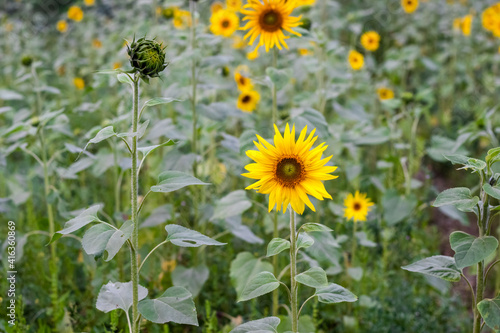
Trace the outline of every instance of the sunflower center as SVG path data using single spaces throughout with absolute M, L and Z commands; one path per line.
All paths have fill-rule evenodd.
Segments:
M 295 157 L 287 157 L 280 160 L 277 164 L 275 174 L 277 178 L 283 185 L 288 186 L 293 186 L 302 180 L 304 168 L 300 160 Z
M 355 204 L 354 202 L 353 208 L 355 211 L 359 211 L 361 208 L 361 204 L 357 202 Z
M 230 22 L 227 20 L 223 20 L 221 24 L 223 28 L 228 28 L 230 26 Z
M 246 104 L 247 103 L 251 101 L 251 97 L 250 95 L 246 95 L 242 98 L 242 102 Z
M 268 9 L 270 10 L 265 11 L 260 15 L 259 22 L 260 27 L 265 31 L 270 32 L 274 32 L 282 28 L 283 18 L 281 14 L 281 13 L 273 9 Z

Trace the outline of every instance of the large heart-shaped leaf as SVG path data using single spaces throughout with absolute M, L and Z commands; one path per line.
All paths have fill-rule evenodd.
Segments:
M 455 256 L 454 256 L 457 267 L 460 269 L 473 265 L 483 260 L 495 251 L 498 246 L 498 242 L 496 238 L 492 236 L 483 236 L 477 238 L 464 232 L 457 231 L 450 234 L 450 243 L 451 247 L 455 252 Z
M 165 230 L 167 231 L 168 235 L 166 239 L 168 241 L 175 245 L 183 247 L 198 247 L 204 245 L 215 245 L 219 246 L 224 245 L 227 243 L 222 243 L 212 239 L 198 232 L 184 227 L 179 225 L 174 224 L 170 224 L 165 226 Z
M 313 288 L 317 288 L 326 287 L 328 284 L 326 272 L 320 267 L 313 267 L 308 270 L 295 276 L 295 280 L 302 284 Z
M 496 331 L 500 331 L 500 296 L 495 297 L 497 298 L 491 299 L 485 299 L 478 303 L 477 307 L 483 319 L 488 326 Z
M 99 258 L 105 252 L 105 261 L 110 261 L 116 254 L 123 245 L 131 236 L 133 229 L 133 224 L 130 220 L 125 222 L 119 230 L 117 230 L 105 224 L 99 224 L 92 227 L 87 230 L 82 239 L 82 246 L 86 253 Z
M 168 289 L 159 297 L 155 299 L 148 299 L 141 301 L 138 305 L 138 309 L 144 318 L 155 323 L 162 323 L 172 322 L 180 324 L 186 324 L 198 326 L 198 323 L 196 309 L 190 292 L 182 287 L 175 287 L 175 286 Z
M 440 193 L 436 199 L 433 204 L 434 207 L 438 207 L 446 205 L 452 205 L 461 211 L 466 212 L 471 212 L 473 207 L 478 203 L 479 199 L 477 196 L 472 197 L 471 192 L 469 188 L 459 187 L 455 188 L 448 189 Z
M 241 325 L 230 331 L 230 333 L 277 333 L 277 328 L 281 320 L 277 317 L 267 317 L 265 318 L 248 322 Z
M 192 185 L 211 185 L 208 183 L 202 182 L 202 181 L 192 176 L 179 171 L 165 171 L 159 175 L 159 179 L 157 185 L 151 187 L 151 192 L 159 192 L 166 193 L 170 192 L 175 191 L 184 187 Z
M 317 288 L 315 294 L 318 298 L 319 302 L 330 304 L 334 303 L 347 302 L 354 302 L 358 299 L 354 294 L 345 288 L 336 284 L 332 283 L 325 287 Z
M 404 269 L 408 271 L 420 273 L 440 278 L 444 280 L 452 282 L 456 282 L 460 280 L 461 276 L 461 270 L 458 269 L 453 257 L 438 255 L 439 256 L 434 256 L 423 259 L 409 265 L 400 268 Z
M 101 203 L 90 207 L 81 212 L 78 216 L 66 222 L 63 229 L 55 233 L 52 238 L 50 242 L 51 243 L 55 241 L 64 235 L 68 234 L 80 229 L 88 224 L 99 220 L 97 216 L 97 213 L 102 207 Z
M 267 252 L 266 256 L 268 257 L 276 255 L 285 250 L 289 249 L 290 247 L 290 241 L 280 238 L 273 238 L 269 243 L 267 248 Z
M 484 191 L 490 196 L 498 200 L 500 200 L 500 187 L 498 186 L 492 186 L 488 183 L 487 183 L 483 185 L 483 187 Z
M 241 297 L 242 292 L 246 287 L 250 279 L 257 274 L 264 271 L 270 272 L 273 271 L 273 267 L 270 262 L 265 262 L 260 259 L 255 258 L 251 253 L 247 252 L 240 252 L 237 256 L 231 263 L 230 270 L 230 275 L 231 281 L 236 290 L 238 297 Z
M 184 287 L 195 297 L 198 295 L 202 287 L 208 279 L 209 275 L 209 271 L 206 265 L 201 264 L 195 267 L 187 268 L 183 266 L 178 265 L 175 269 L 171 274 L 172 281 L 175 286 Z
M 251 278 L 242 293 L 241 297 L 239 298 L 238 302 L 243 301 L 249 300 L 268 293 L 278 288 L 279 286 L 279 282 L 274 275 L 270 272 L 260 272 Z
M 314 239 L 310 236 L 308 234 L 304 233 L 300 232 L 297 239 L 297 250 L 303 248 L 308 248 L 314 244 Z
M 106 313 L 117 309 L 121 309 L 127 312 L 133 303 L 133 291 L 132 282 L 120 283 L 122 282 L 114 282 L 116 283 L 110 281 L 105 285 L 102 286 L 97 299 L 96 306 L 97 309 Z M 148 292 L 146 288 L 139 285 L 138 291 L 139 293 L 139 300 L 143 299 L 147 296 Z

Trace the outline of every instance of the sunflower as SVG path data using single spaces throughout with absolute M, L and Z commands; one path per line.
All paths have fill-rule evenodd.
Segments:
M 354 50 L 352 50 L 349 52 L 348 59 L 349 63 L 353 70 L 359 70 L 363 68 L 364 64 L 364 56 L 360 53 Z
M 241 12 L 246 16 L 242 19 L 248 21 L 245 26 L 240 29 L 245 30 L 249 30 L 244 39 L 249 38 L 249 45 L 253 45 L 258 36 L 261 36 L 256 48 L 265 45 L 266 51 L 275 46 L 281 50 L 283 46 L 288 49 L 288 46 L 284 40 L 290 37 L 284 35 L 283 30 L 301 37 L 302 35 L 292 30 L 293 27 L 299 26 L 301 17 L 294 17 L 290 16 L 296 5 L 296 0 L 261 0 L 264 2 L 256 1 L 249 1 L 243 8 Z
M 379 47 L 380 40 L 380 36 L 377 32 L 373 31 L 368 31 L 361 36 L 361 43 L 364 48 L 369 51 L 376 51 Z
M 79 90 L 83 90 L 85 87 L 85 83 L 83 79 L 79 77 L 75 77 L 73 80 L 73 83 L 75 87 Z
M 259 54 L 258 49 L 254 49 L 254 50 L 248 53 L 247 54 L 247 59 L 252 61 L 258 58 L 259 56 Z
M 383 87 L 378 89 L 377 88 L 377 93 L 380 100 L 387 100 L 392 99 L 394 98 L 394 94 L 393 90 Z
M 94 40 L 93 38 L 92 45 L 93 47 L 97 49 L 101 48 L 102 47 L 102 43 L 99 39 L 95 38 Z
M 417 9 L 419 5 L 419 1 L 417 0 L 401 0 L 401 4 L 403 8 L 406 13 L 412 13 Z
M 56 26 L 58 31 L 62 33 L 66 32 L 68 28 L 67 23 L 65 20 L 60 20 L 58 21 Z
M 240 0 L 226 0 L 226 5 L 227 9 L 232 11 L 239 12 L 242 6 L 242 1 Z
M 303 213 L 306 205 L 315 212 L 315 208 L 307 195 L 311 195 L 320 201 L 326 198 L 333 199 L 326 190 L 322 181 L 334 179 L 338 177 L 329 174 L 337 170 L 336 166 L 325 166 L 332 156 L 322 159 L 322 154 L 328 146 L 323 143 L 312 149 L 311 148 L 317 139 L 315 135 L 315 128 L 306 139 L 307 127 L 302 130 L 296 142 L 295 139 L 295 125 L 291 130 L 287 123 L 283 137 L 275 124 L 274 146 L 258 135 L 259 142 L 254 142 L 258 150 L 249 150 L 245 154 L 257 163 L 246 164 L 245 169 L 250 172 L 241 175 L 258 181 L 245 189 L 255 189 L 260 193 L 269 194 L 269 212 L 276 206 L 279 212 L 282 208 L 285 213 L 289 203 L 292 209 L 299 214 Z
M 68 9 L 67 16 L 68 18 L 77 22 L 79 22 L 83 19 L 84 15 L 84 14 L 82 10 L 79 6 L 72 6 Z
M 260 99 L 260 97 L 259 93 L 253 90 L 247 90 L 245 91 L 244 91 L 239 95 L 237 103 L 237 107 L 241 110 L 247 112 L 253 112 L 255 109 Z
M 174 14 L 173 23 L 174 27 L 177 29 L 184 29 L 191 26 L 191 15 L 189 11 L 183 10 L 175 10 Z
M 492 31 L 495 25 L 495 22 L 499 20 L 499 16 L 498 15 L 493 7 L 490 7 L 483 11 L 483 12 L 481 16 L 482 24 L 483 28 L 489 31 Z
M 215 35 L 220 35 L 226 37 L 230 37 L 238 29 L 239 25 L 239 19 L 237 15 L 233 12 L 225 9 L 221 9 L 214 13 L 212 15 L 210 19 L 211 24 L 210 27 L 211 32 Z
M 93 6 L 95 4 L 95 0 L 84 0 L 85 5 L 91 7 L 89 6 Z
M 462 18 L 460 27 L 464 36 L 470 36 L 471 32 L 472 25 L 473 15 L 469 14 L 470 15 L 467 15 Z
M 349 193 L 344 202 L 345 207 L 344 211 L 344 215 L 348 220 L 352 219 L 356 222 L 361 221 L 366 221 L 367 216 L 370 208 L 373 204 L 370 199 L 366 197 L 366 194 L 356 191 L 354 195 L 350 194 Z
M 316 0 L 297 0 L 297 7 L 302 6 L 310 6 L 314 5 Z
M 251 79 L 243 75 L 240 70 L 237 70 L 236 69 L 234 78 L 237 84 L 239 90 L 244 91 L 252 89 L 253 85 Z
M 213 3 L 212 4 L 210 7 L 212 15 L 220 10 L 224 9 L 224 7 L 223 3 L 217 1 Z

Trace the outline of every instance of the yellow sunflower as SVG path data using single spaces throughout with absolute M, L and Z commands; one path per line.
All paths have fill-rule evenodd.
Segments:
M 85 5 L 88 6 L 93 6 L 95 4 L 95 0 L 84 0 Z
M 259 142 L 254 142 L 258 150 L 249 150 L 245 154 L 257 163 L 246 164 L 245 169 L 250 172 L 241 175 L 258 181 L 245 189 L 254 189 L 263 194 L 269 194 L 269 212 L 276 206 L 278 211 L 286 212 L 287 207 L 290 203 L 292 209 L 299 214 L 303 213 L 306 205 L 315 212 L 315 208 L 307 195 L 311 195 L 319 200 L 326 198 L 333 199 L 326 190 L 322 181 L 334 179 L 338 177 L 329 174 L 337 170 L 336 166 L 325 166 L 332 156 L 322 159 L 322 154 L 328 146 L 323 143 L 311 149 L 318 137 L 314 136 L 315 128 L 306 139 L 307 127 L 302 130 L 296 142 L 295 139 L 295 125 L 291 130 L 287 123 L 283 137 L 275 124 L 274 146 L 258 135 Z
M 85 87 L 85 83 L 83 79 L 79 77 L 75 77 L 73 80 L 73 83 L 75 87 L 79 90 L 83 90 Z
M 233 12 L 225 9 L 221 9 L 214 13 L 212 15 L 210 19 L 211 24 L 210 27 L 211 32 L 215 35 L 220 35 L 226 37 L 230 37 L 238 29 L 239 25 L 239 19 L 237 15 Z
M 393 90 L 383 87 L 378 89 L 377 88 L 377 93 L 380 100 L 387 100 L 392 99 L 394 98 L 394 94 Z
M 310 6 L 314 5 L 316 0 L 297 0 L 297 7 L 302 6 Z
M 183 10 L 175 10 L 174 14 L 173 23 L 174 27 L 181 30 L 191 26 L 191 14 L 189 11 Z
M 57 30 L 62 33 L 65 33 L 67 31 L 68 27 L 67 22 L 64 20 L 59 20 L 57 23 Z
M 462 18 L 460 27 L 464 36 L 470 36 L 471 32 L 472 25 L 473 15 L 469 14 L 470 15 L 467 15 Z
M 236 70 L 238 71 L 235 71 L 235 75 L 234 78 L 237 84 L 239 90 L 244 91 L 252 89 L 253 85 L 251 79 L 245 76 L 240 71 Z
M 406 13 L 412 13 L 417 9 L 419 5 L 419 1 L 417 0 L 401 0 L 401 4 L 403 8 Z
M 290 16 L 293 10 L 296 6 L 296 0 L 261 0 L 264 2 L 256 1 L 249 1 L 240 12 L 245 15 L 243 20 L 248 21 L 245 26 L 240 29 L 245 30 L 249 30 L 244 38 L 249 38 L 249 45 L 254 44 L 255 40 L 260 36 L 257 48 L 265 44 L 266 51 L 275 46 L 281 50 L 283 46 L 288 49 L 288 46 L 285 41 L 290 36 L 285 36 L 283 32 L 285 30 L 290 33 L 300 36 L 302 35 L 292 30 L 293 27 L 299 26 L 301 17 L 294 17 Z
M 483 11 L 483 12 L 481 16 L 482 24 L 483 28 L 489 31 L 492 31 L 495 25 L 495 22 L 499 20 L 499 17 L 494 8 L 490 7 Z
M 357 190 L 354 195 L 349 194 L 344 201 L 344 205 L 345 207 L 344 211 L 344 215 L 348 220 L 352 219 L 356 222 L 361 221 L 366 221 L 366 220 L 370 207 L 374 205 L 369 198 L 367 198 L 365 193 L 360 193 Z
M 257 92 L 253 90 L 246 90 L 241 93 L 238 98 L 237 105 L 238 109 L 239 109 L 245 112 L 253 112 L 255 109 L 260 99 L 260 94 Z
M 380 40 L 380 36 L 377 32 L 373 31 L 368 31 L 361 36 L 361 43 L 364 48 L 369 51 L 376 51 L 379 47 Z
M 252 61 L 258 58 L 259 56 L 259 54 L 258 49 L 254 49 L 254 50 L 248 53 L 247 54 L 247 59 L 251 61 Z
M 363 68 L 364 66 L 364 56 L 360 53 L 354 50 L 351 50 L 349 53 L 348 57 L 348 61 L 350 65 L 353 70 L 359 70 Z
M 68 9 L 67 16 L 68 18 L 74 21 L 79 22 L 83 19 L 84 15 L 83 11 L 82 10 L 79 6 L 72 6 Z
M 210 7 L 212 15 L 220 10 L 224 9 L 224 6 L 222 2 L 216 1 Z
M 226 5 L 227 9 L 232 11 L 239 12 L 242 6 L 242 1 L 240 0 L 226 0 Z

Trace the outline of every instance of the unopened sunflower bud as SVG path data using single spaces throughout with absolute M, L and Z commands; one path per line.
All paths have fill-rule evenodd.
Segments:
M 30 120 L 30 122 L 31 126 L 36 127 L 40 124 L 40 120 L 38 116 L 34 116 L 36 117 L 32 117 Z
M 162 12 L 163 17 L 168 20 L 173 18 L 175 13 L 175 8 L 173 7 L 167 7 L 169 8 L 165 8 Z
M 31 56 L 27 55 L 26 55 L 22 57 L 21 61 L 22 65 L 26 67 L 30 67 L 33 62 L 33 58 Z
M 169 65 L 165 61 L 165 48 L 162 44 L 157 42 L 155 39 L 149 40 L 144 37 L 136 41 L 134 40 L 131 45 L 127 45 L 128 53 L 131 66 L 141 75 L 141 78 L 147 81 L 149 78 L 158 77 L 160 72 L 161 72 Z

